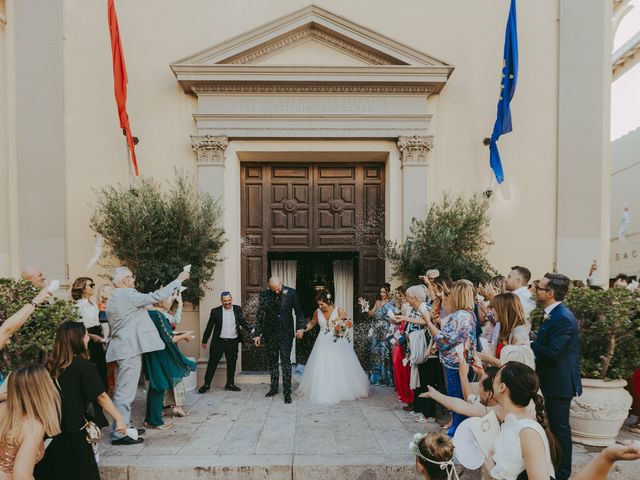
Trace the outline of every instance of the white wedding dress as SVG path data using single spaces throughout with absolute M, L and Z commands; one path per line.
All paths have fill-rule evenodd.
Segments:
M 335 342 L 330 326 L 338 319 L 338 308 L 335 307 L 328 321 L 320 309 L 316 310 L 320 331 L 306 365 L 303 376 L 296 393 L 309 399 L 312 403 L 323 404 L 334 404 L 344 401 L 351 401 L 369 396 L 369 380 L 360 363 L 353 348 L 353 344 L 345 338 L 340 338 Z

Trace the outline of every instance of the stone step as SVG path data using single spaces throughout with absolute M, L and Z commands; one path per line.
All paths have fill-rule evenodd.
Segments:
M 288 480 L 383 480 L 389 479 L 416 480 L 420 479 L 415 470 L 415 461 L 413 456 L 357 455 L 218 455 L 199 456 L 177 455 L 154 455 L 137 457 L 124 456 L 118 457 L 110 457 L 101 462 L 101 479 L 106 480 Z M 619 462 L 612 470 L 607 479 L 614 480 L 637 480 L 639 462 Z M 480 471 L 468 471 L 460 468 L 460 480 L 481 480 L 489 477 L 482 476 Z M 591 455 L 579 454 L 575 460 L 573 471 L 577 472 L 590 461 Z

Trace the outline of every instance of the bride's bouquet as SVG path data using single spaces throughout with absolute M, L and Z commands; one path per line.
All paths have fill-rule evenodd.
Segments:
M 333 322 L 333 339 L 335 343 L 340 339 L 344 339 L 349 342 L 351 341 L 351 337 L 350 333 L 353 327 L 353 322 L 349 319 L 346 318 L 342 319 L 338 319 Z

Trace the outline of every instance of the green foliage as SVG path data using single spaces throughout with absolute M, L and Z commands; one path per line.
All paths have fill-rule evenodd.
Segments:
M 200 192 L 194 179 L 176 171 L 175 182 L 167 191 L 163 191 L 158 183 L 148 178 L 141 178 L 134 188 L 121 185 L 106 187 L 98 193 L 97 204 L 90 223 L 92 230 L 104 237 L 108 252 L 133 271 L 136 276 L 136 288 L 144 292 L 153 291 L 173 280 L 186 264 L 191 264 L 191 278 L 184 284 L 187 288 L 183 295 L 186 300 L 196 304 L 204 295 L 204 286 L 213 278 L 215 267 L 220 260 L 219 253 L 224 243 L 224 231 L 219 225 L 222 210 L 210 195 Z
M 583 288 L 571 288 L 564 302 L 572 310 L 580 326 L 581 356 L 581 375 L 586 378 L 607 379 L 627 379 L 640 364 L 640 295 L 623 288 L 614 288 L 604 291 L 599 291 Z
M 424 275 L 427 269 L 438 268 L 441 274 L 447 275 L 455 280 L 465 278 L 473 282 L 487 281 L 495 272 L 486 258 L 486 251 L 491 243 L 487 231 L 490 221 L 488 212 L 489 204 L 488 200 L 477 195 L 467 199 L 463 195 L 453 198 L 445 194 L 440 202 L 432 204 L 425 219 L 412 219 L 409 235 L 403 244 L 396 242 L 386 242 L 383 255 L 393 266 L 395 275 L 407 281 L 415 281 L 419 275 Z
M 67 320 L 79 320 L 79 314 L 73 301 L 52 300 L 37 307 L 24 326 L 13 335 L 3 351 L 5 369 L 9 371 L 27 363 L 34 362 L 42 363 L 53 346 L 58 325 Z M 35 297 L 39 290 L 35 288 L 31 282 L 6 278 L 0 278 L 0 319 L 7 319 Z

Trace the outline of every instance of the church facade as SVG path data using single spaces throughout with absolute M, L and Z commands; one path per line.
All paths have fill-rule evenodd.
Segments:
M 154 2 L 116 2 L 128 73 L 128 107 L 142 175 L 168 181 L 176 167 L 196 176 L 199 188 L 221 200 L 227 243 L 209 295 L 190 316 L 187 326 L 199 331 L 221 290 L 236 292 L 236 299 L 247 303 L 266 283 L 268 274 L 312 257 L 340 260 L 350 273 L 353 294 L 373 295 L 382 282 L 391 280 L 391 269 L 376 257 L 375 240 L 380 236 L 401 240 L 407 235 L 412 217 L 423 217 L 430 203 L 439 200 L 444 192 L 491 195 L 491 263 L 504 274 L 514 264 L 528 265 L 537 277 L 554 268 L 574 278 L 584 278 L 593 259 L 600 260 L 602 278 L 606 278 L 609 253 L 609 97 L 613 3 L 596 0 L 550 0 L 518 3 L 520 70 L 512 111 L 514 130 L 499 141 L 507 181 L 498 188 L 488 165 L 489 151 L 483 140 L 490 135 L 496 114 L 508 2 L 503 0 L 446 2 L 411 0 L 393 3 L 369 0 L 308 2 L 299 0 Z M 16 275 L 22 265 L 40 265 L 50 278 L 71 279 L 82 274 L 95 242 L 89 224 L 96 189 L 129 181 L 128 151 L 118 126 L 105 3 L 70 0 L 3 0 L 0 45 L 1 128 L 0 275 Z

